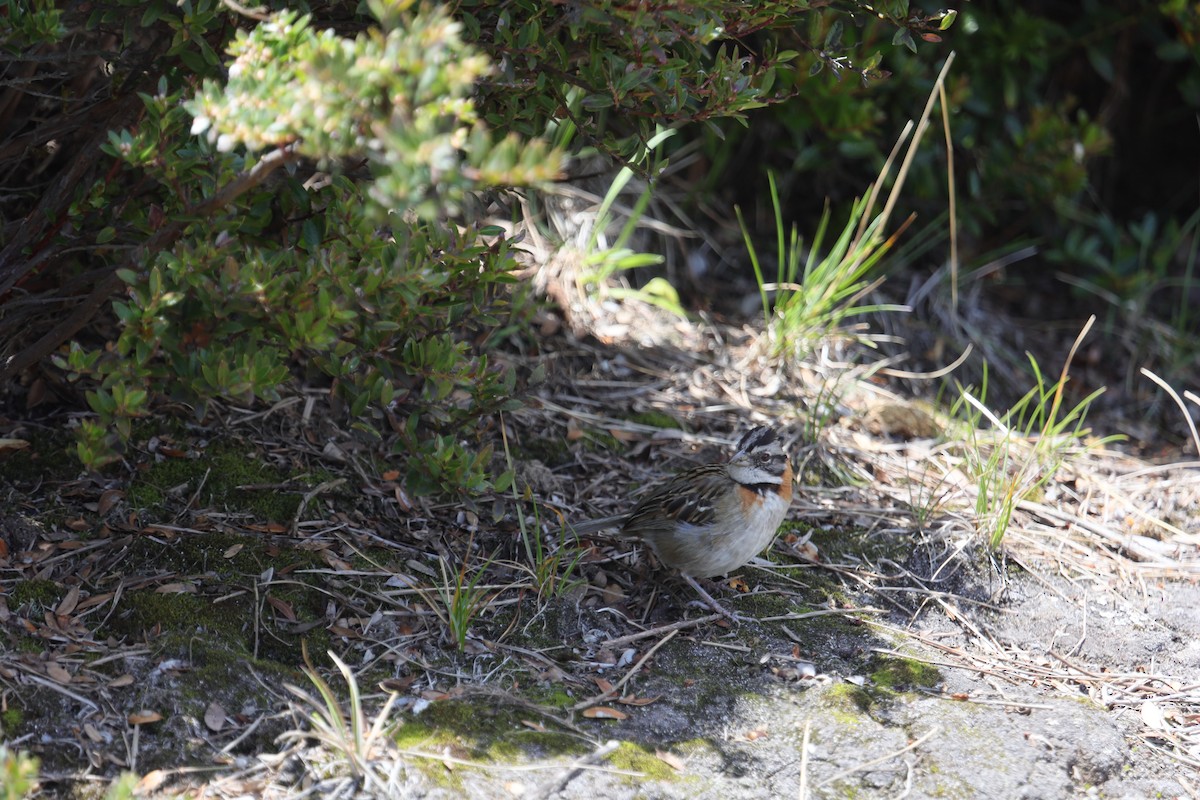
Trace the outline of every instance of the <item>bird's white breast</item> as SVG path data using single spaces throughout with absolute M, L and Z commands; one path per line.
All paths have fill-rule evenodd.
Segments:
M 767 492 L 760 503 L 756 503 L 744 512 L 740 509 L 735 513 L 718 518 L 711 526 L 689 526 L 693 530 L 683 531 L 684 535 L 694 537 L 698 543 L 709 538 L 710 544 L 692 558 L 686 571 L 694 577 L 711 577 L 726 574 L 744 565 L 770 545 L 788 510 L 789 503 L 774 492 Z M 704 535 L 707 530 L 712 536 Z

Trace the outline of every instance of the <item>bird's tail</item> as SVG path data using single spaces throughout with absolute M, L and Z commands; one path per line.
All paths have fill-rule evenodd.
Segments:
M 621 527 L 627 520 L 627 515 L 618 515 L 575 523 L 568 523 L 571 530 L 578 535 L 587 535 L 611 528 L 616 528 Z

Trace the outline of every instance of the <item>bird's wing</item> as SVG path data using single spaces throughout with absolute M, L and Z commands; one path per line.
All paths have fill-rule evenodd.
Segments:
M 658 490 L 641 501 L 630 515 L 625 527 L 636 530 L 641 525 L 648 525 L 661 518 L 699 526 L 713 523 L 716 517 L 715 503 L 721 492 L 728 489 L 729 478 L 724 465 L 707 465 L 681 473 L 670 480 Z

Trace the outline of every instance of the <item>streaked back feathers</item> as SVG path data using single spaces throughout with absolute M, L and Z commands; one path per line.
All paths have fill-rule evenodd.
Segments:
M 731 513 L 746 513 L 749 498 L 757 497 L 756 502 L 770 509 L 762 520 L 763 536 L 749 538 L 743 558 L 725 569 L 744 563 L 768 544 L 785 513 L 792 494 L 790 462 L 775 431 L 764 425 L 747 432 L 737 444 L 735 453 L 728 462 L 698 466 L 677 474 L 643 497 L 628 514 L 575 524 L 577 534 L 586 534 L 608 527 L 621 526 L 625 532 L 650 542 L 662 559 L 670 565 L 687 569 L 692 559 L 684 557 L 685 552 L 694 557 L 706 555 L 705 536 L 697 540 L 685 532 L 713 526 L 713 532 L 738 533 L 727 542 L 733 544 L 742 538 L 743 526 L 728 519 Z M 756 522 L 758 517 L 750 516 L 745 521 Z

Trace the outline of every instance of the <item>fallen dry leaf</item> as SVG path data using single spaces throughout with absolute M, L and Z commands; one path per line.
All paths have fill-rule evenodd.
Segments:
M 322 550 L 321 555 L 322 559 L 333 569 L 341 571 L 348 571 L 353 567 L 350 563 L 339 558 L 328 550 Z
M 241 552 L 244 547 L 244 543 L 240 543 L 230 546 L 223 554 L 224 559 L 231 559 Z
M 638 432 L 615 428 L 609 428 L 608 433 L 616 440 L 624 442 L 633 442 L 638 441 L 643 437 Z
M 591 719 L 601 719 L 624 720 L 628 718 L 627 714 L 611 707 L 592 707 L 582 711 L 582 716 Z
M 820 552 L 816 545 L 811 542 L 807 542 L 796 547 L 795 552 L 800 556 L 811 561 L 816 562 L 820 562 Z
M 190 582 L 173 582 L 165 584 L 156 588 L 156 593 L 165 594 L 192 593 L 196 593 L 198 590 L 195 584 Z
M 275 534 L 281 534 L 287 532 L 288 527 L 279 523 L 270 522 L 263 524 L 247 524 L 245 527 L 249 530 L 257 532 Z
M 292 622 L 296 621 L 296 615 L 290 603 L 275 597 L 269 596 L 266 599 L 267 603 L 284 617 L 287 621 Z
M 124 492 L 117 489 L 109 489 L 101 493 L 96 510 L 99 516 L 103 516 L 107 515 L 119 500 L 124 497 Z
M 380 681 L 378 685 L 381 690 L 389 692 L 400 692 L 407 691 L 415 681 L 416 676 L 411 675 L 394 678 L 387 678 Z
M 29 447 L 30 443 L 26 440 L 10 438 L 0 438 L 0 451 L 11 450 L 19 450 Z
M 204 715 L 204 723 L 212 732 L 219 732 L 225 727 L 227 715 L 224 708 L 218 702 L 214 701 L 208 705 Z
M 139 780 L 136 794 L 140 796 L 154 791 L 161 787 L 167 780 L 168 774 L 162 770 L 153 770 L 144 776 Z
M 396 485 L 394 488 L 394 496 L 402 511 L 408 512 L 413 509 L 413 505 L 408 495 L 400 485 Z
M 115 596 L 115 592 L 106 592 L 83 599 L 76 607 L 76 611 L 82 611 L 87 609 L 107 602 Z
M 1166 714 L 1160 705 L 1152 701 L 1147 701 L 1141 705 L 1141 716 L 1144 724 L 1151 729 L 1160 731 L 1167 730 L 1172 727 L 1169 722 Z
M 665 763 L 677 772 L 681 772 L 685 770 L 685 763 L 682 758 L 668 751 L 660 750 L 656 750 L 655 754 L 657 758 Z
M 144 709 L 133 713 L 128 716 L 127 720 L 130 724 L 137 725 L 147 724 L 161 721 L 163 717 L 160 713 L 153 711 Z
M 30 385 L 28 393 L 25 400 L 26 409 L 30 410 L 42 404 L 46 396 L 46 382 L 44 378 L 38 376 Z
M 647 697 L 639 697 L 628 695 L 616 700 L 623 705 L 640 706 L 645 706 L 653 703 L 661 699 L 661 696 Z
M 68 616 L 75 610 L 80 598 L 80 590 L 79 586 L 73 586 L 60 602 L 55 610 L 55 614 L 59 616 Z
M 132 675 L 127 673 L 114 679 L 107 684 L 109 688 L 119 688 L 130 685 L 134 683 L 134 678 Z
M 71 682 L 72 678 L 71 673 L 61 665 L 56 662 L 48 662 L 46 665 L 46 673 L 50 678 L 59 683 L 66 684 Z

